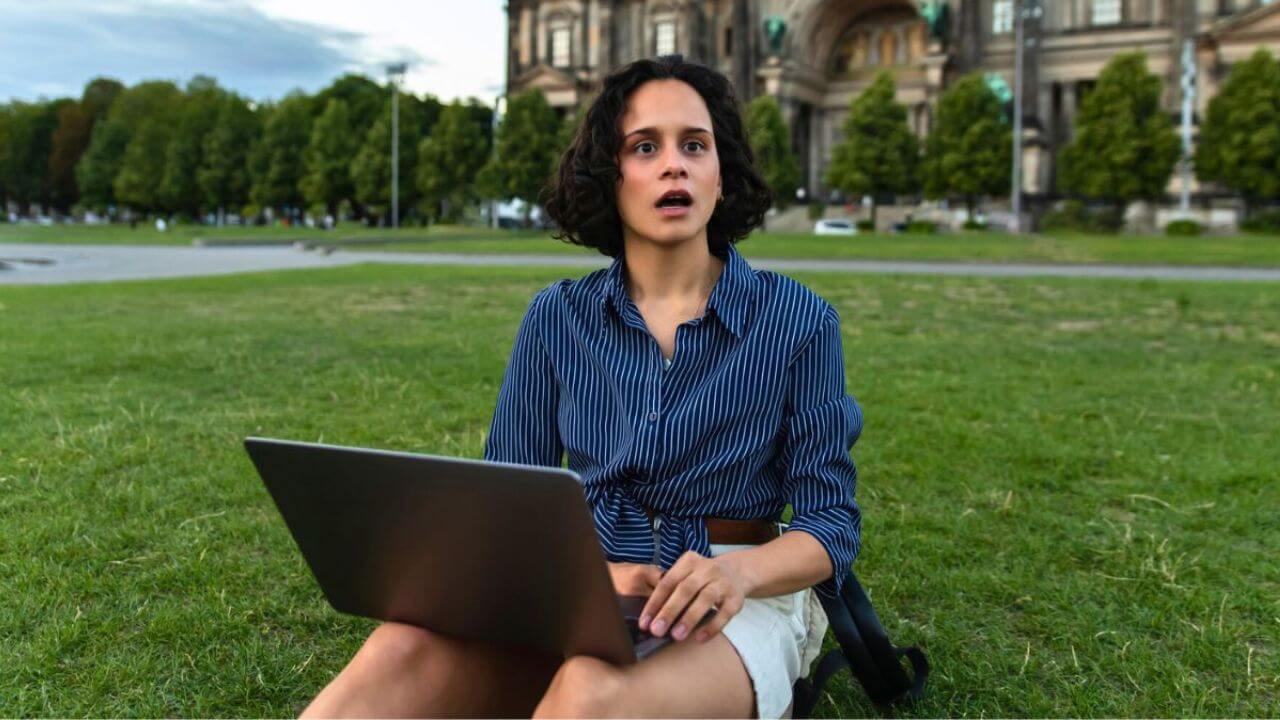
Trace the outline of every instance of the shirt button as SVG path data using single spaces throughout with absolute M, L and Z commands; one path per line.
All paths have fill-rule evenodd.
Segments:
M 657 421 L 659 415 L 655 412 L 650 412 L 648 415 L 648 421 L 652 423 Z

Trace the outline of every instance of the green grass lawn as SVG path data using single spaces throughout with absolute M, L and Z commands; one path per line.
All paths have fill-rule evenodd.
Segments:
M 1270 284 L 799 275 L 842 314 L 849 388 L 865 409 L 867 429 L 856 447 L 866 542 L 857 569 L 895 640 L 923 645 L 935 666 L 929 696 L 909 716 L 1274 716 L 1280 713 L 1280 460 L 1280 296 Z M 329 270 L 77 286 L 0 288 L 0 716 L 282 716 L 295 714 L 349 659 L 373 625 L 329 610 L 240 444 L 250 434 L 479 457 L 508 350 L 530 296 L 562 273 L 552 270 L 361 266 Z M 818 709 L 821 716 L 873 714 L 859 690 L 841 677 Z
M 1079 263 L 1280 267 L 1280 237 L 1257 235 L 1186 237 L 1067 234 L 1014 236 L 1001 233 L 972 232 L 932 235 L 874 235 L 839 237 L 757 232 L 740 245 L 747 257 Z M 594 252 L 551 239 L 545 232 L 502 231 L 456 226 L 384 230 L 347 225 L 332 232 L 291 228 L 215 228 L 179 225 L 162 234 L 149 227 L 43 227 L 0 225 L 0 249 L 5 242 L 190 245 L 196 237 L 294 238 L 323 243 L 349 238 L 390 238 L 396 242 L 383 245 L 362 245 L 358 248 L 411 252 L 579 254 Z

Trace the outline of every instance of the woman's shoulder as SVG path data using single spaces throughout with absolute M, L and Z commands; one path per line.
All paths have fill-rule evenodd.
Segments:
M 772 271 L 760 270 L 755 272 L 762 290 L 760 307 L 770 323 L 784 323 L 803 331 L 814 332 L 827 322 L 839 322 L 838 314 L 833 305 L 815 291 L 793 278 Z
M 563 278 L 552 282 L 534 295 L 530 302 L 527 313 L 531 320 L 542 322 L 555 317 L 562 317 L 569 309 L 581 309 L 593 301 L 598 302 L 602 296 L 602 284 L 606 279 L 607 269 L 600 269 L 576 279 Z

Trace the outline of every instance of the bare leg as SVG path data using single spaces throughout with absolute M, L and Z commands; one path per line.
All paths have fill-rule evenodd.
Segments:
M 756 715 L 755 698 L 751 680 L 737 651 L 722 633 L 703 643 L 687 640 L 667 647 L 644 661 L 625 667 L 617 667 L 592 657 L 574 656 L 563 663 L 534 713 L 536 718 L 633 718 L 656 717 L 705 718 L 751 718 Z
M 498 647 L 444 636 L 409 625 L 387 622 L 377 627 L 343 671 L 306 708 L 300 717 L 529 717 L 561 663 L 562 658 Z

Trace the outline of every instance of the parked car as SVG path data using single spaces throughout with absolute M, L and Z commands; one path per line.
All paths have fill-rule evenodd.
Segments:
M 814 226 L 814 234 L 819 235 L 832 235 L 851 236 L 857 234 L 857 229 L 853 221 L 842 219 L 821 219 L 816 222 Z

